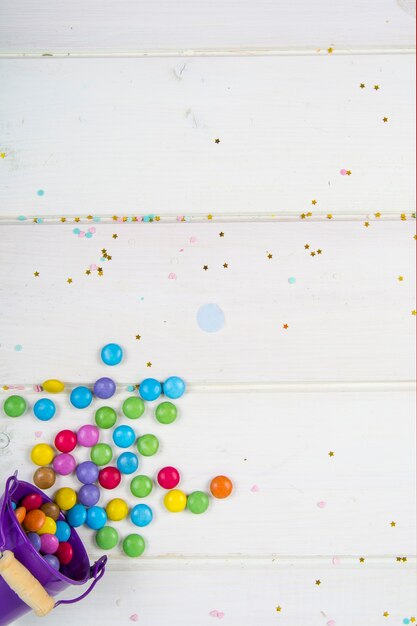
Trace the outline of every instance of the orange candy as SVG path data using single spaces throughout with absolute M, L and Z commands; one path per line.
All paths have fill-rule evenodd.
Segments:
M 21 506 L 15 509 L 15 515 L 19 523 L 22 524 L 23 520 L 25 519 L 26 513 L 26 508 L 22 506 Z
M 219 499 L 223 499 L 229 496 L 233 489 L 233 485 L 231 481 L 227 476 L 219 475 L 212 479 L 210 486 L 210 490 L 213 496 Z
M 35 509 L 28 512 L 24 518 L 23 527 L 28 531 L 33 532 L 37 532 L 41 529 L 45 522 L 46 517 L 44 512 L 39 509 Z

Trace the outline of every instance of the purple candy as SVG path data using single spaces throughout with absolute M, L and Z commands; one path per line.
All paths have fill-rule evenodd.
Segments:
M 99 469 L 97 465 L 91 461 L 86 461 L 81 463 L 80 463 L 76 469 L 76 474 L 79 481 L 85 484 L 90 484 L 96 482 L 98 478 L 99 473 Z
M 35 550 L 39 551 L 41 547 L 41 538 L 38 534 L 33 532 L 28 532 L 27 536 L 30 542 L 35 549 Z
M 93 391 L 95 396 L 101 399 L 107 399 L 114 395 L 116 389 L 116 385 L 113 380 L 107 377 L 103 377 L 99 379 L 94 383 Z
M 86 447 L 90 447 L 95 446 L 99 439 L 99 430 L 96 426 L 92 425 L 86 424 L 79 429 L 77 433 L 77 441 L 79 445 Z
M 84 484 L 80 489 L 78 493 L 78 501 L 85 506 L 88 507 L 94 506 L 98 501 L 100 497 L 100 489 L 96 485 L 92 484 Z
M 41 552 L 44 554 L 54 554 L 57 550 L 59 546 L 59 541 L 55 534 L 44 533 L 46 534 L 41 535 Z
M 54 569 L 58 571 L 59 571 L 60 567 L 60 563 L 57 557 L 51 554 L 45 554 L 43 557 L 46 562 Z
M 75 458 L 71 454 L 63 453 L 56 456 L 53 461 L 53 468 L 56 473 L 62 475 L 66 475 L 70 474 L 75 470 L 76 464 Z

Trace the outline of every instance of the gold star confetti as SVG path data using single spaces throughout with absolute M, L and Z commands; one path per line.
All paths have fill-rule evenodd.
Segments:
M 388 122 L 388 117 L 383 117 L 383 121 L 384 123 Z
M 223 266 L 223 268 L 228 268 L 228 263 L 224 263 Z
M 360 557 L 359 560 L 360 563 L 364 563 L 365 562 L 365 558 L 364 557 Z
M 110 261 L 112 260 L 112 256 L 110 255 L 106 255 L 107 260 Z
M 306 215 L 307 214 L 303 213 L 300 215 L 301 219 L 305 219 Z
M 212 214 L 208 214 L 207 217 L 208 220 L 212 220 L 213 219 L 213 215 Z
M 117 239 L 118 237 L 118 235 L 117 234 L 113 234 L 112 237 L 113 239 Z
M 407 219 L 406 216 L 405 212 L 404 214 L 403 212 L 400 216 L 401 220 L 404 221 Z
M 334 457 L 334 451 L 330 451 L 328 454 L 329 457 Z
M 66 218 L 65 217 L 61 217 L 60 220 L 62 223 L 66 222 Z
M 402 282 L 404 279 L 405 278 L 401 275 L 398 276 L 398 281 Z
M 346 175 L 350 176 L 352 174 L 351 170 L 347 170 L 346 173 Z
M 399 562 L 401 562 L 401 557 L 396 557 L 396 561 Z
M 379 212 L 378 212 L 373 215 L 377 218 L 380 218 L 381 217 L 381 213 Z
M 219 235 L 219 237 L 224 237 L 224 232 L 220 232 Z
M 118 217 L 117 219 L 117 216 L 113 215 L 115 216 L 112 216 L 112 220 L 115 221 L 117 221 Z
M 317 203 L 317 202 L 314 198 L 311 202 L 312 205 L 316 205 Z
M 320 254 L 318 255 L 322 254 L 322 250 L 320 249 L 318 249 L 317 252 L 317 254 Z
M 395 521 L 391 521 L 390 525 L 391 527 L 395 527 L 396 526 L 396 522 Z
M 308 250 L 310 248 L 309 244 L 305 244 L 304 247 L 304 248 Z
M 413 616 L 414 617 L 410 617 L 410 622 L 414 623 L 416 622 L 416 618 Z
M 160 219 L 160 216 L 155 216 L 155 221 L 160 221 L 161 217 Z
M 152 363 L 151 362 L 147 362 L 146 365 L 147 368 L 152 367 Z
M 384 617 L 388 617 L 389 615 L 389 614 L 386 610 L 383 614 Z
M 315 583 L 318 587 L 321 583 L 321 580 L 317 579 L 315 582 Z
M 330 46 L 327 50 L 328 53 L 331 54 L 333 53 L 333 48 L 331 47 Z
M 86 275 L 90 275 L 91 274 L 91 270 L 87 269 L 85 272 Z
M 39 275 L 40 275 L 38 271 L 35 271 L 34 273 L 34 277 L 39 277 Z
M 135 337 L 136 340 L 140 340 L 141 338 L 141 337 L 138 333 Z
M 310 251 L 310 254 L 313 258 L 316 254 L 316 252 L 312 251 L 311 253 Z
M 101 251 L 102 253 L 102 255 L 106 255 L 107 254 L 107 250 L 103 248 Z
M 406 557 L 402 557 L 401 561 L 402 559 L 402 562 L 407 562 L 407 558 Z
M 333 215 L 329 213 L 326 217 L 328 218 L 326 219 L 332 219 L 333 217 Z
M 306 216 L 307 214 L 307 217 L 309 217 L 313 215 L 311 212 L 307 212 Z
M 94 219 L 93 218 L 93 216 L 91 215 L 87 215 L 87 219 L 90 220 Z
M 411 315 L 416 316 L 417 315 L 417 311 L 416 310 L 412 310 L 411 313 Z
M 204 265 L 203 268 L 204 271 L 207 271 L 208 269 L 208 265 Z
M 283 328 L 286 329 L 288 329 L 288 324 L 283 324 Z
M 282 607 L 281 606 L 277 606 L 276 609 L 277 612 L 281 612 L 282 611 Z
M 274 256 L 270 253 L 268 253 L 267 256 L 268 259 L 272 259 L 273 257 Z
M 103 271 L 102 267 L 98 267 L 97 270 L 99 273 Z
M 102 269 L 98 269 L 98 275 L 101 276 L 102 276 L 104 272 L 103 271 Z
M 74 281 L 73 280 L 72 278 L 68 278 L 67 281 L 68 284 L 70 284 Z
M 378 91 L 380 87 L 378 86 L 380 85 L 374 85 L 373 89 L 377 91 L 377 89 Z
M 365 84 L 363 83 L 361 83 L 360 86 L 361 89 L 364 89 L 365 88 Z
M 1 152 L 0 154 L 0 158 L 4 159 L 5 157 L 6 159 L 6 154 L 5 152 Z
M 367 227 L 369 227 L 370 223 L 368 222 L 364 222 L 364 226 Z
M 217 144 L 221 143 L 220 142 L 220 139 L 218 138 L 217 138 L 213 141 Z
M 80 222 L 80 218 L 79 217 L 75 217 L 74 220 L 74 222 L 78 222 L 76 223 Z

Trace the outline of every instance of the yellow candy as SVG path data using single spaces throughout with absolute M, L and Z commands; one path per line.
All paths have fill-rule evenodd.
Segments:
M 45 516 L 45 521 L 43 525 L 37 532 L 39 535 L 46 534 L 55 534 L 56 530 L 56 523 L 51 517 Z
M 128 507 L 125 501 L 119 498 L 112 499 L 107 505 L 106 508 L 107 517 L 113 521 L 119 521 L 123 519 L 127 516 L 128 512 Z
M 64 383 L 56 379 L 48 379 L 42 383 L 42 388 L 43 386 L 44 391 L 51 393 L 58 393 L 63 391 L 65 386 Z
M 67 511 L 71 509 L 75 505 L 77 500 L 77 496 L 76 492 L 72 489 L 67 487 L 63 487 L 58 490 L 55 494 L 54 498 L 55 502 L 61 510 Z
M 55 455 L 53 448 L 47 444 L 42 443 L 34 446 L 31 452 L 31 459 L 33 463 L 39 466 L 44 466 L 49 465 L 52 461 Z
M 173 512 L 180 512 L 184 510 L 186 506 L 187 502 L 187 498 L 186 494 L 182 491 L 178 489 L 173 489 L 166 494 L 164 498 L 164 504 L 168 511 Z

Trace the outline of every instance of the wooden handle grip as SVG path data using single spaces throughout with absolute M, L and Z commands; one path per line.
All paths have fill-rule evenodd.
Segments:
M 36 578 L 29 572 L 27 568 L 16 559 L 12 551 L 6 550 L 0 560 L 0 574 L 9 586 L 19 597 L 24 602 L 35 611 L 36 615 L 41 616 L 47 615 L 55 605 L 55 601 L 46 591 Z

